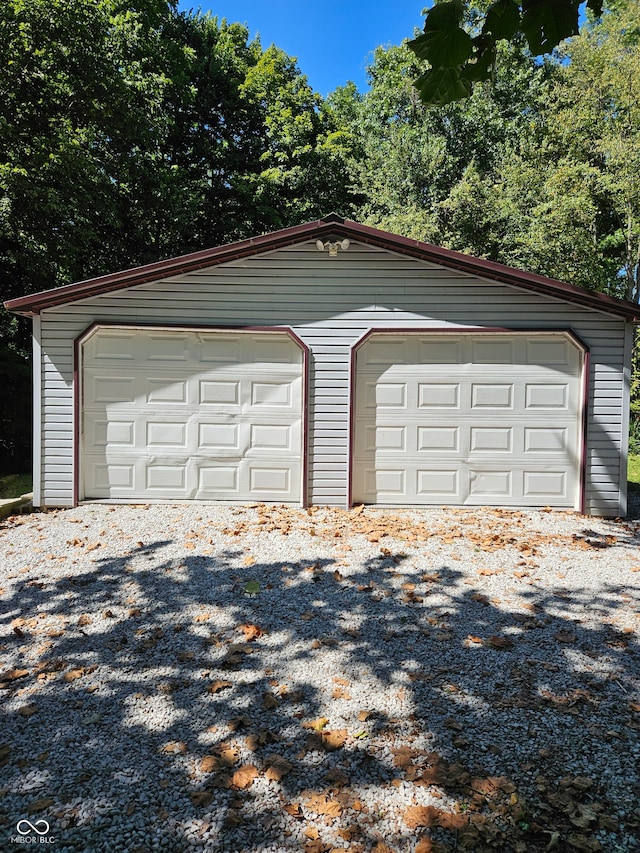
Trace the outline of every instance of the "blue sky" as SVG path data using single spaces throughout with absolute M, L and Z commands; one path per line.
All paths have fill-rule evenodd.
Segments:
M 414 27 L 422 28 L 424 21 L 421 10 L 432 5 L 431 0 L 367 0 L 326 0 L 320 3 L 291 0 L 204 0 L 193 2 L 181 0 L 180 9 L 185 10 L 200 8 L 228 21 L 247 24 L 251 38 L 259 33 L 263 48 L 274 43 L 288 54 L 297 57 L 300 70 L 306 74 L 313 89 L 324 96 L 351 79 L 362 92 L 366 89 L 366 68 L 371 53 L 378 45 L 398 44 L 406 37 L 413 37 Z

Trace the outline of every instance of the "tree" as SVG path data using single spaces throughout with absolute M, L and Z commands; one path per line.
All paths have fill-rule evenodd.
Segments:
M 468 0 L 451 0 L 441 2 L 437 2 L 427 13 L 423 33 L 408 43 L 418 58 L 429 63 L 429 69 L 418 77 L 415 84 L 423 101 L 428 104 L 443 105 L 469 96 L 475 83 L 492 79 L 495 73 L 498 45 L 502 40 L 515 41 L 524 38 L 532 55 L 537 56 L 550 53 L 563 40 L 578 33 L 580 8 L 585 7 L 598 18 L 602 13 L 602 0 L 586 0 L 585 4 L 577 0 L 495 0 L 491 3 Z

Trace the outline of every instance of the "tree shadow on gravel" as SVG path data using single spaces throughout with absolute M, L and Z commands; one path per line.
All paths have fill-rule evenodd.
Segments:
M 640 846 L 638 700 L 640 665 L 637 628 L 638 586 L 631 583 L 601 584 L 597 599 L 589 589 L 564 588 L 561 570 L 552 588 L 537 581 L 534 561 L 506 548 L 486 562 L 478 552 L 472 570 L 450 556 L 422 566 L 419 551 L 392 540 L 356 564 L 341 552 L 288 560 L 286 537 L 271 533 L 283 559 L 262 561 L 230 537 L 214 547 L 203 535 L 160 539 L 101 556 L 101 547 L 70 539 L 64 553 L 51 553 L 49 563 L 69 566 L 62 577 L 48 571 L 46 560 L 6 578 L 1 622 L 2 686 L 0 837 L 9 850 L 19 819 L 47 820 L 59 846 L 70 850 L 353 851 L 630 851 Z M 493 580 L 506 571 L 512 582 L 494 595 Z M 418 549 L 424 554 L 436 547 L 430 540 Z M 46 523 L 63 524 L 63 513 Z

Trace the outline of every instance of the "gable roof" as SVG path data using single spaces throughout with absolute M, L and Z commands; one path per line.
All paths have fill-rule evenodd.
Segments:
M 263 253 L 305 241 L 332 237 L 347 238 L 487 279 L 501 282 L 527 290 L 640 322 L 640 305 L 487 260 L 481 259 L 370 227 L 331 214 L 321 219 L 267 234 L 75 283 L 6 301 L 5 306 L 8 310 L 26 316 L 34 316 L 44 309 L 154 281 Z

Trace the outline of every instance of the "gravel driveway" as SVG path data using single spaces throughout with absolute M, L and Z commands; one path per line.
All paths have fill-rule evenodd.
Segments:
M 82 851 L 363 851 L 417 853 L 452 851 L 640 851 L 640 523 L 586 518 L 573 513 L 490 510 L 302 510 L 260 506 L 190 505 L 94 506 L 10 518 L 0 527 L 0 699 L 0 850 L 54 838 L 48 849 Z

